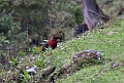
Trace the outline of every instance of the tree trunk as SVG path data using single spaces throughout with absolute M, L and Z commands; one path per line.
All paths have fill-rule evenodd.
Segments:
M 109 20 L 109 17 L 103 13 L 99 6 L 98 5 L 96 1 L 97 0 L 82 0 L 83 9 L 84 19 L 84 20 L 87 25 L 89 30 L 92 30 L 97 24 L 101 22 L 102 19 L 105 23 L 106 22 Z

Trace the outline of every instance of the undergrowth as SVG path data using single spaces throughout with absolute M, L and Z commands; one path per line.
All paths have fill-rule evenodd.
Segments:
M 21 57 L 18 62 L 15 58 L 13 61 L 14 65 L 14 69 L 5 70 L 1 68 L 0 69 L 0 78 L 4 78 L 12 75 L 19 71 L 20 69 L 24 69 L 26 67 L 31 67 L 35 65 L 37 66 L 37 72 L 35 76 L 34 75 L 34 80 L 37 80 L 41 75 L 44 69 L 50 66 L 56 66 L 56 72 L 57 72 L 64 66 L 69 63 L 73 59 L 71 59 L 76 52 L 79 52 L 85 50 L 97 50 L 101 52 L 104 59 L 103 62 L 103 64 L 83 67 L 79 70 L 69 76 L 68 76 L 65 78 L 60 79 L 56 79 L 56 83 L 123 83 L 124 81 L 124 55 L 124 30 L 124 18 L 119 18 L 115 20 L 117 22 L 112 21 L 108 22 L 109 27 L 105 28 L 101 31 L 100 32 L 95 29 L 87 32 L 78 38 L 73 38 L 61 44 L 58 48 L 54 50 L 48 49 L 44 52 L 41 52 L 40 49 L 42 47 L 36 47 L 30 51 L 27 55 L 25 53 L 21 52 L 20 53 Z

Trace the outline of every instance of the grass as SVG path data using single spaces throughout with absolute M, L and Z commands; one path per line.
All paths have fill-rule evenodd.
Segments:
M 12 75 L 17 72 L 23 67 L 30 66 L 28 67 L 36 65 L 38 66 L 37 70 L 37 74 L 35 76 L 36 79 L 40 77 L 41 74 L 43 69 L 48 67 L 51 66 L 56 66 L 56 72 L 58 72 L 60 68 L 69 63 L 70 63 L 71 59 L 76 52 L 79 52 L 85 50 L 99 50 L 102 54 L 103 59 L 104 57 L 103 64 L 83 67 L 79 70 L 75 72 L 71 75 L 67 77 L 64 79 L 58 79 L 57 78 L 56 83 L 123 83 L 124 81 L 124 49 L 124 18 L 119 18 L 113 21 L 112 19 L 110 22 L 106 23 L 107 24 L 110 26 L 104 29 L 100 32 L 95 32 L 95 29 L 92 31 L 87 32 L 83 35 L 80 37 L 75 39 L 71 39 L 62 44 L 61 46 L 54 50 L 49 49 L 45 52 L 40 52 L 40 47 L 36 47 L 33 51 L 33 52 L 27 55 L 23 56 L 21 56 L 19 63 L 15 68 L 14 70 L 5 71 L 5 70 L 0 69 L 1 73 L 0 74 L 0 78 L 5 77 L 5 75 Z M 118 64 L 117 66 L 113 67 L 111 67 L 115 65 Z
M 111 66 L 112 62 L 118 63 L 118 64 L 124 61 L 124 43 L 124 19 L 118 19 L 115 25 L 110 25 L 112 26 L 105 29 L 102 32 L 98 33 L 94 33 L 94 31 L 86 33 L 86 34 L 90 34 L 82 37 L 82 38 L 75 40 L 68 44 L 69 43 L 66 43 L 67 47 L 70 47 L 71 51 L 75 50 L 75 52 L 78 51 L 93 49 L 94 50 L 98 50 L 102 52 L 102 55 L 105 60 L 104 61 L 104 65 L 95 65 L 90 67 L 82 68 L 81 69 L 70 76 L 69 76 L 65 79 L 58 80 L 58 83 L 123 83 L 124 81 L 124 73 L 122 71 L 124 70 L 124 66 L 118 66 L 114 68 L 111 69 Z M 113 34 L 108 34 L 111 32 Z M 111 59 L 110 61 L 107 59 Z M 70 50 L 69 51 L 70 53 Z

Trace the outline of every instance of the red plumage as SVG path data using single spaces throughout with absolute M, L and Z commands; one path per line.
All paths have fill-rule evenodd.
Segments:
M 53 49 L 55 49 L 57 46 L 57 39 L 59 38 L 56 37 L 54 37 L 51 39 L 42 46 L 42 51 L 45 51 L 46 48 L 51 47 Z
M 52 49 L 55 49 L 57 45 L 57 41 L 53 39 L 52 38 L 49 42 L 49 44 Z

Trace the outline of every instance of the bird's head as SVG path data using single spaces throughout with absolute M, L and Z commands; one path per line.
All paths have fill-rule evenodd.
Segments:
M 53 37 L 52 40 L 56 42 L 58 42 L 59 37 L 58 39 L 58 37 Z

